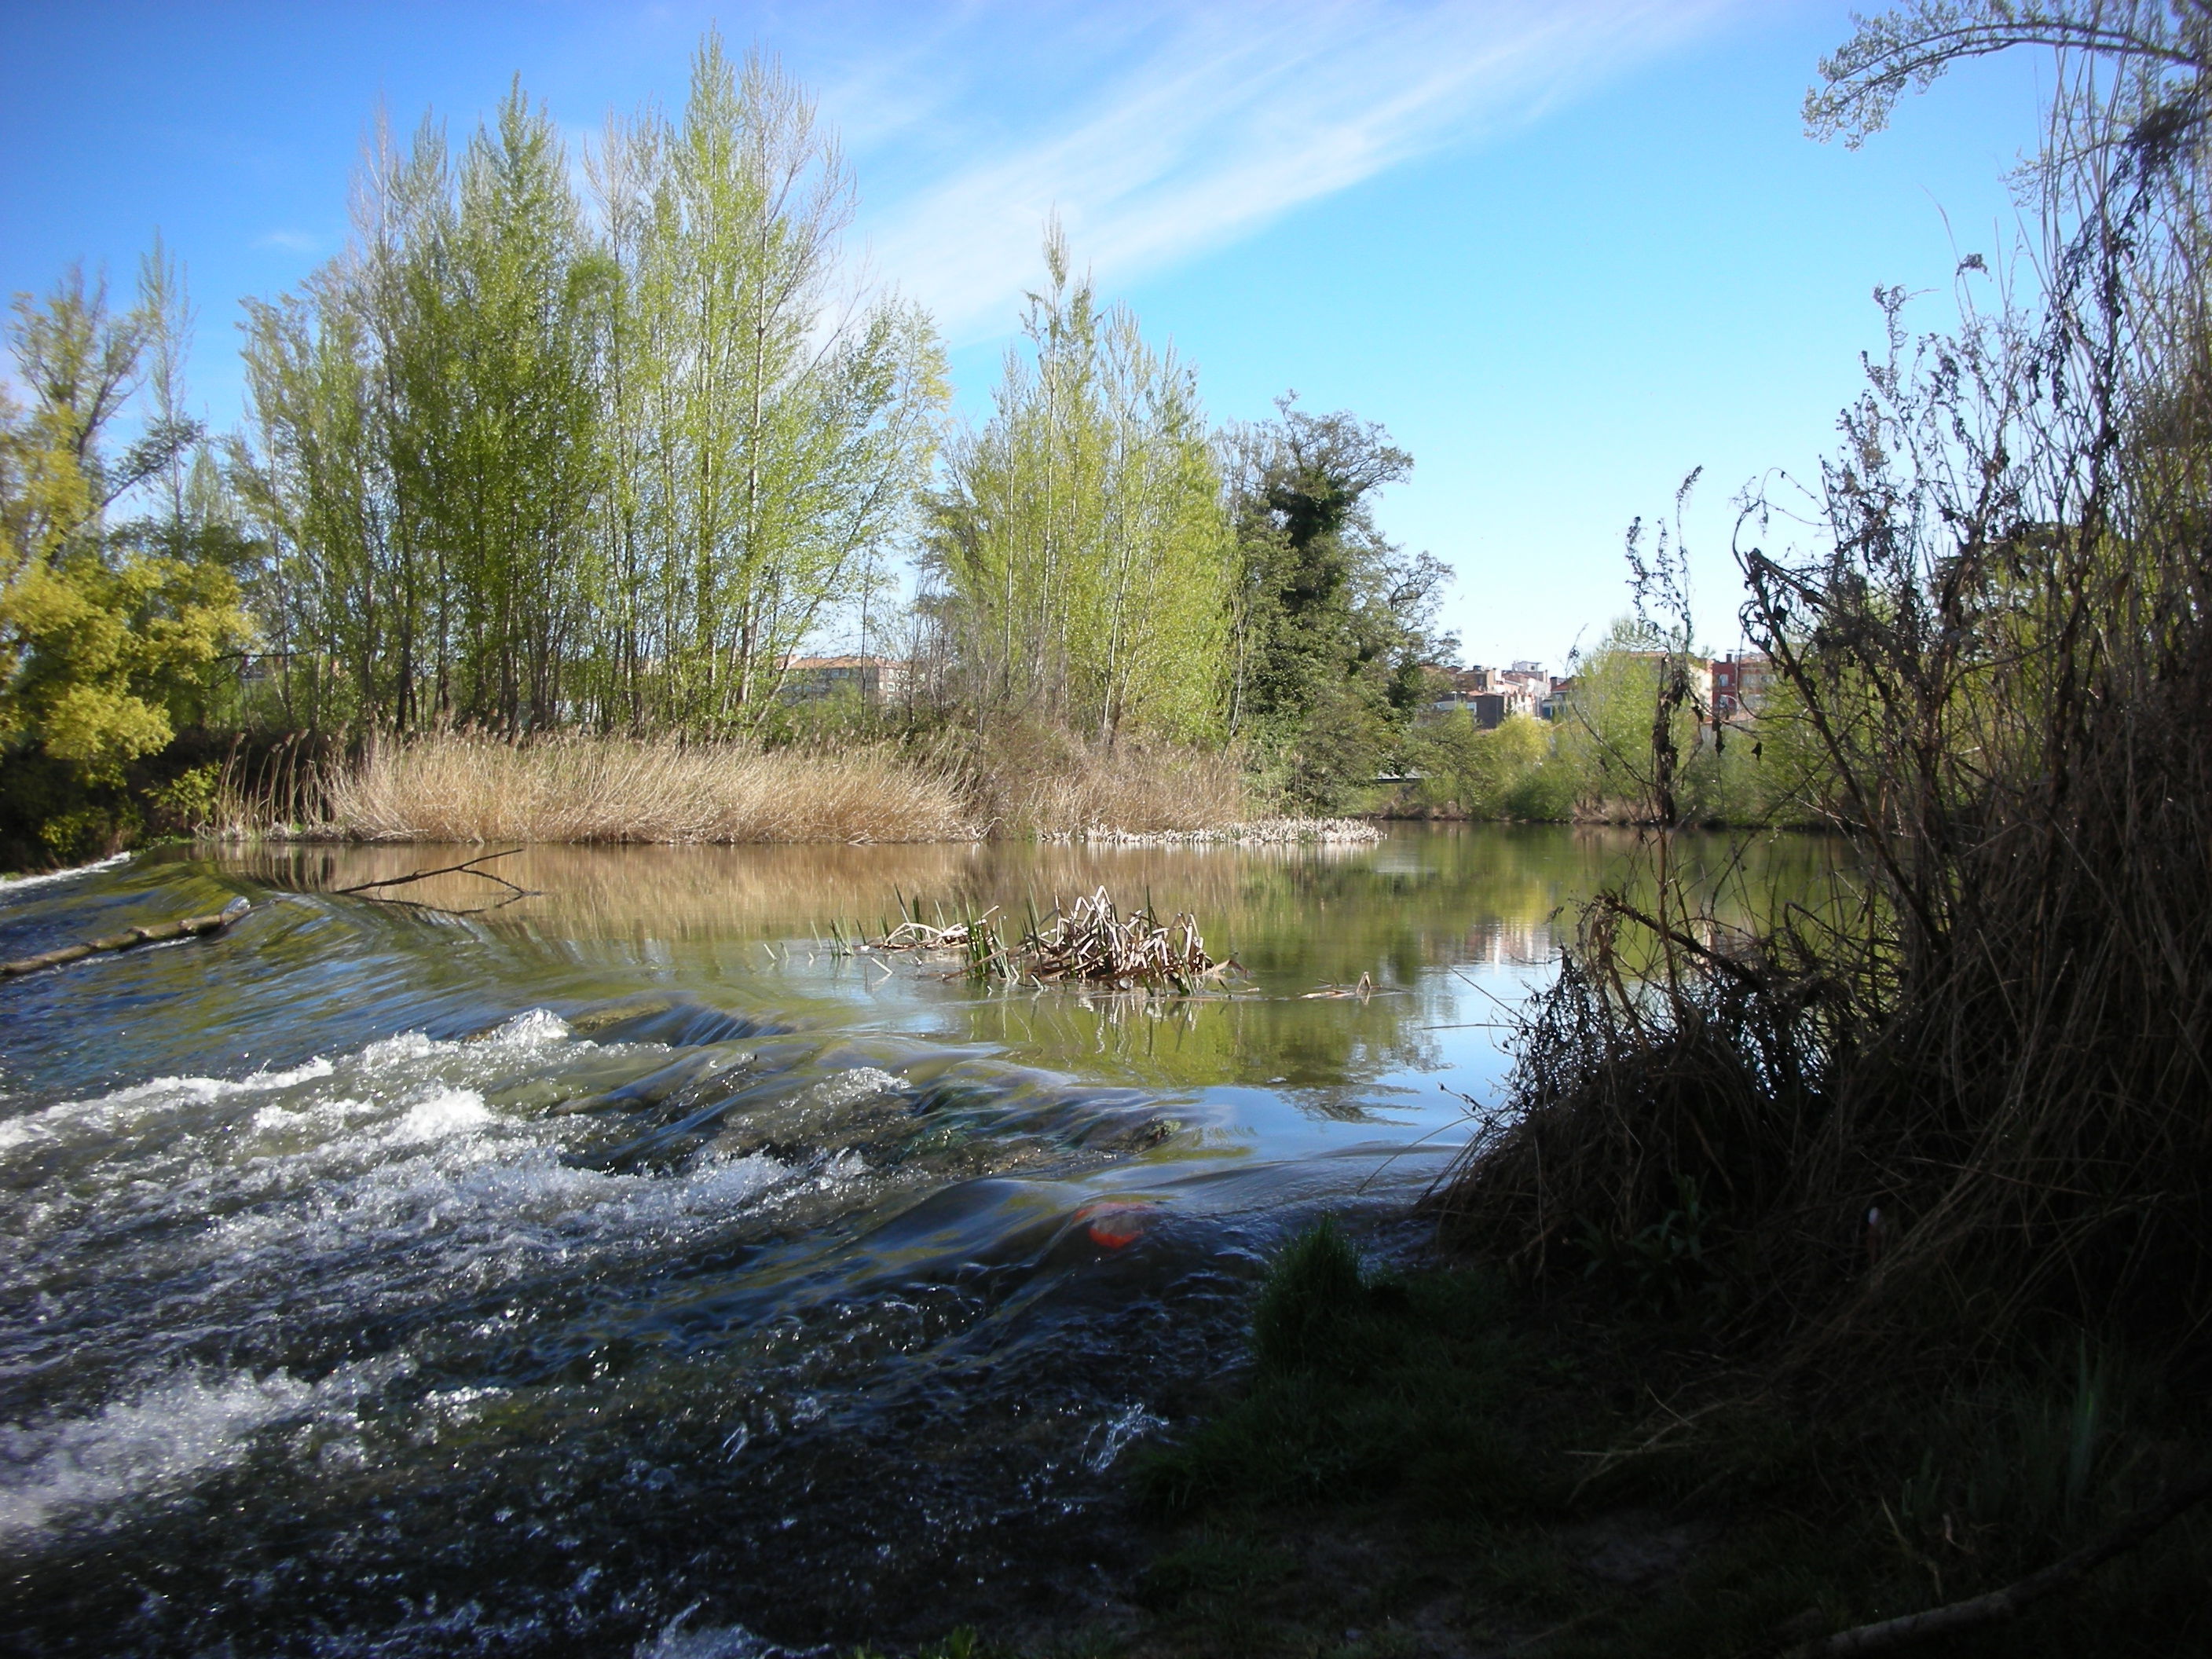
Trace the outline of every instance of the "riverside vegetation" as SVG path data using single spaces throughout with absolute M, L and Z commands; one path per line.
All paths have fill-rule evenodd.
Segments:
M 290 295 L 246 304 L 243 426 L 216 434 L 191 414 L 185 375 L 196 324 L 179 264 L 156 245 L 127 309 L 80 270 L 15 304 L 10 341 L 30 406 L 0 410 L 0 858 L 31 864 L 86 857 L 149 834 L 307 819 L 363 833 L 488 833 L 466 792 L 495 775 L 531 799 L 555 799 L 585 770 L 620 786 L 584 832 L 724 836 L 909 834 L 1195 827 L 1267 810 L 1340 807 L 1389 761 L 1420 693 L 1442 566 L 1382 538 L 1367 511 L 1373 493 L 1411 466 L 1376 426 L 1296 407 L 1249 428 L 1209 425 L 1192 368 L 1098 298 L 1056 230 L 988 419 L 948 426 L 943 356 L 928 316 L 892 292 L 854 289 L 840 251 L 854 200 L 851 173 L 803 91 L 764 59 L 731 63 L 713 35 L 701 44 L 682 111 L 613 120 L 575 170 L 551 118 L 517 87 L 462 144 L 429 118 L 407 139 L 378 126 L 361 167 L 351 244 Z M 839 643 L 899 661 L 904 683 L 882 696 L 798 699 L 797 653 Z M 780 793 L 826 791 L 811 807 L 760 814 L 744 805 L 772 775 Z M 895 561 L 915 570 L 914 602 L 893 604 Z M 575 833 L 559 811 L 527 833 Z
M 1512 1079 L 1428 1205 L 1451 1267 L 1373 1267 L 1327 1225 L 1285 1249 L 1255 1309 L 1249 1378 L 1145 1472 L 1150 1500 L 1179 1528 L 1148 1580 L 1157 1651 L 1540 1651 L 1556 1654 L 2144 1653 L 2203 1650 L 2212 1486 L 2212 1136 L 2204 1111 L 2212 899 L 2212 643 L 2203 513 L 2212 428 L 2204 230 L 2212 13 L 2197 5 L 2014 6 L 1912 6 L 1862 22 L 1807 103 L 1811 131 L 1856 143 L 1955 60 L 2031 44 L 2059 49 L 2047 145 L 2022 178 L 2044 233 L 2039 311 L 1975 309 L 1980 260 L 1961 270 L 1962 328 L 1914 340 L 1892 297 L 1893 337 L 1815 495 L 1822 535 L 1809 551 L 1768 551 L 1768 504 L 1751 501 L 1739 543 L 1751 637 L 1773 657 L 1853 856 L 1829 901 L 1724 919 L 1681 878 L 1666 832 L 1650 838 L 1644 878 L 1588 905 L 1559 978 L 1519 1016 Z M 1654 820 L 1682 812 L 1681 677 L 1660 667 L 1630 781 Z M 1640 571 L 1654 613 L 1669 616 L 1675 568 L 1662 556 Z
M 126 307 L 80 269 L 15 305 L 9 340 L 27 407 L 0 406 L 0 864 L 67 863 L 159 836 L 310 825 L 334 834 L 734 840 L 1214 829 L 1255 816 L 1387 810 L 1547 819 L 1632 816 L 1636 694 L 1669 641 L 1627 621 L 1582 665 L 1573 720 L 1486 732 L 1431 710 L 1435 672 L 1456 650 L 1434 618 L 1447 568 L 1381 535 L 1372 507 L 1413 465 L 1378 424 L 1281 400 L 1269 421 L 1209 424 L 1194 368 L 1097 295 L 1056 227 L 987 419 L 950 422 L 943 356 L 928 316 L 891 291 L 855 287 L 841 251 L 855 201 L 852 173 L 803 90 L 763 58 L 732 64 L 711 33 L 699 46 L 682 110 L 612 120 L 575 167 L 551 117 L 517 85 L 464 143 L 428 116 L 409 137 L 375 127 L 357 178 L 351 243 L 289 295 L 245 303 L 243 423 L 218 434 L 192 414 L 186 374 L 198 325 L 180 264 L 156 241 Z M 1814 817 L 1782 720 L 1770 738 L 1693 754 L 1683 769 L 1685 807 L 1709 821 Z M 818 697 L 799 653 L 839 645 L 896 663 L 893 683 Z M 1413 799 L 1376 781 L 1414 773 Z

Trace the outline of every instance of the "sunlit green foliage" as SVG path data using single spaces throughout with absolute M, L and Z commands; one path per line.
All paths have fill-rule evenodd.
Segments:
M 70 270 L 42 302 L 18 295 L 9 342 L 31 407 L 0 402 L 0 746 L 15 796 L 21 779 L 36 773 L 48 800 L 10 799 L 10 817 L 32 818 L 55 853 L 76 853 L 100 837 L 106 816 L 89 805 L 82 791 L 118 786 L 129 763 L 159 750 L 202 714 L 221 659 L 244 642 L 248 629 L 219 526 L 196 522 L 185 485 L 198 429 L 173 415 L 154 420 L 142 441 L 115 453 L 112 428 L 143 383 L 149 357 L 165 361 L 179 311 L 162 287 L 175 281 L 156 251 L 137 307 L 119 314 L 110 310 L 104 285 Z M 166 479 L 176 485 L 168 514 L 128 520 L 118 510 L 136 489 Z
M 627 729 L 757 727 L 774 708 L 785 660 L 829 609 L 866 584 L 910 509 L 944 395 L 940 356 L 926 317 L 890 298 L 837 305 L 839 242 L 853 210 L 850 174 L 800 89 L 760 58 L 733 67 L 711 34 L 698 51 L 682 121 L 650 113 L 613 125 L 590 160 L 599 227 L 576 197 L 558 131 L 517 86 L 455 159 L 428 121 L 405 149 L 380 142 L 362 185 L 354 245 L 291 297 L 249 304 L 247 357 L 258 508 L 280 552 L 263 606 L 280 639 L 284 718 L 297 724 L 409 730 L 448 723 L 511 732 L 577 724 Z
M 601 698 L 610 723 L 757 726 L 773 708 L 784 660 L 832 607 L 870 585 L 892 538 L 904 529 L 935 443 L 935 423 L 946 394 L 941 355 L 927 314 L 890 295 L 839 304 L 839 244 L 854 209 L 850 171 L 802 89 L 757 56 L 735 69 L 711 33 L 695 56 L 690 95 L 678 125 L 649 114 L 611 128 L 592 162 L 617 283 L 607 360 L 614 472 L 605 507 Z
M 1088 276 L 1076 276 L 1056 225 L 1045 242 L 1048 287 L 1032 298 L 1023 325 L 1029 354 L 1009 352 L 992 420 L 957 439 L 948 453 L 948 483 L 934 501 L 929 556 L 950 590 L 955 642 L 969 698 L 981 708 L 1061 721 L 1109 741 L 1125 728 L 1186 738 L 1218 735 L 1227 689 L 1221 663 L 1228 623 L 1230 536 L 1218 475 L 1192 372 L 1172 352 L 1150 347 L 1126 308 L 1100 309 Z
M 1556 731 L 1548 724 L 1521 713 L 1510 714 L 1494 729 L 1481 730 L 1466 708 L 1454 708 L 1416 725 L 1408 741 L 1407 755 L 1421 775 L 1423 801 L 1434 809 L 1475 819 L 1559 820 L 1571 817 L 1581 791 L 1581 778 L 1569 762 L 1555 753 Z

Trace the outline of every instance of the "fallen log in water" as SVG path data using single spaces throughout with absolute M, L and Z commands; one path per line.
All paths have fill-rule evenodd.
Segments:
M 250 910 L 250 901 L 241 896 L 232 899 L 220 912 L 147 926 L 135 927 L 125 932 L 57 948 L 27 957 L 0 963 L 0 976 L 15 976 L 75 962 L 100 953 L 125 950 L 145 944 L 166 942 L 220 933 Z

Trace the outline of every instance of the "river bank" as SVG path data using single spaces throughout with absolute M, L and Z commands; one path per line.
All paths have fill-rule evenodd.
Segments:
M 1483 1268 L 1450 1262 L 1408 1228 L 1358 1222 L 1286 1245 L 1251 1304 L 1249 1365 L 1190 1430 L 1148 1450 L 1133 1472 L 1150 1545 L 1118 1629 L 1077 1637 L 1076 1649 L 1159 1659 L 1258 1652 L 1370 1656 L 1537 1653 L 1586 1659 L 1831 1655 L 1905 1649 L 1951 1655 L 2169 1654 L 2201 1650 L 2212 1634 L 2203 1589 L 2212 1533 L 2202 1504 L 2160 1522 L 2161 1509 L 2202 1470 L 2202 1418 L 2147 1364 L 2095 1340 L 2052 1343 L 1972 1373 L 1903 1376 L 1845 1395 L 1812 1377 L 1785 1388 L 1758 1377 L 1755 1355 L 1717 1356 L 1710 1319 L 1594 1285 L 1537 1297 Z M 1948 1611 L 1875 1638 L 1838 1633 Z M 1018 1636 L 1006 1651 L 1055 1651 L 1050 1634 Z

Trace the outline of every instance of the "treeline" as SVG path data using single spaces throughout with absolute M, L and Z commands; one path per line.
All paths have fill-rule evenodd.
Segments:
M 1146 344 L 1127 309 L 1101 310 L 1088 280 L 1074 278 L 1056 227 L 1046 241 L 1049 284 L 1025 316 L 1026 353 L 1010 351 L 988 424 L 956 438 L 945 459 L 944 488 L 932 496 L 923 567 L 936 586 L 921 607 L 944 631 L 921 649 L 953 665 L 957 705 L 982 714 L 1058 720 L 1109 743 L 1126 729 L 1202 742 L 1236 741 L 1270 787 L 1309 809 L 1344 805 L 1398 751 L 1427 685 L 1423 665 L 1456 647 L 1434 632 L 1434 610 L 1449 569 L 1428 555 L 1408 555 L 1379 534 L 1370 513 L 1374 491 L 1412 470 L 1382 428 L 1342 413 L 1316 416 L 1282 398 L 1273 422 L 1207 429 L 1191 369 Z
M 1711 658 L 1680 630 L 1632 615 L 1618 620 L 1597 646 L 1575 660 L 1553 720 L 1516 712 L 1486 731 L 1463 707 L 1434 712 L 1411 725 L 1401 745 L 1410 776 L 1389 803 L 1391 810 L 1422 816 L 1483 820 L 1595 821 L 1648 824 L 1829 827 L 1852 809 L 1793 685 L 1778 675 L 1754 712 L 1719 710 L 1693 669 Z M 1656 736 L 1667 753 L 1662 775 L 1653 757 Z
M 157 253 L 128 310 L 79 274 L 15 305 L 11 343 L 32 406 L 6 410 L 0 649 L 1 837 L 76 855 L 127 834 L 161 784 L 234 735 L 309 734 L 326 751 L 439 731 L 520 738 L 562 732 L 778 740 L 833 724 L 787 696 L 794 655 L 852 641 L 911 665 L 895 706 L 849 721 L 872 735 L 1049 728 L 1078 746 L 1231 744 L 1267 793 L 1304 807 L 1343 806 L 1396 756 L 1420 696 L 1443 566 L 1389 544 L 1370 516 L 1375 493 L 1412 467 L 1378 426 L 1282 402 L 1275 420 L 1222 428 L 1208 422 L 1193 368 L 1097 295 L 1056 228 L 988 419 L 952 420 L 942 347 L 921 307 L 857 278 L 842 246 L 856 204 L 852 173 L 803 89 L 761 58 L 733 64 L 711 33 L 698 47 L 683 110 L 612 119 L 576 166 L 550 116 L 517 85 L 463 143 L 428 118 L 404 143 L 379 125 L 356 185 L 350 243 L 289 295 L 245 302 L 243 425 L 214 434 L 188 416 L 183 376 L 194 330 L 179 269 Z M 189 818 L 204 774 L 152 816 Z
M 355 244 L 290 297 L 247 303 L 246 356 L 252 427 L 238 477 L 268 551 L 257 608 L 284 723 L 395 732 L 456 726 L 509 734 L 556 728 L 726 730 L 747 725 L 776 696 L 783 661 L 838 603 L 873 580 L 927 472 L 945 393 L 941 355 L 927 317 L 892 296 L 843 291 L 836 252 L 854 203 L 849 172 L 799 89 L 760 60 L 734 68 L 711 40 L 699 51 L 683 117 L 614 122 L 586 161 L 593 201 L 579 200 L 557 129 L 517 86 L 457 155 L 428 120 L 403 150 L 380 135 L 357 193 Z

